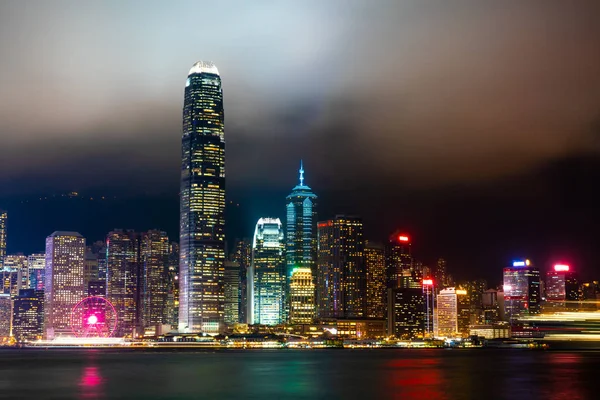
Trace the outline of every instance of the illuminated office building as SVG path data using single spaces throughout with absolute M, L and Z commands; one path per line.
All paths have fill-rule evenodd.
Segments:
M 169 243 L 169 238 L 165 232 L 157 230 L 151 230 L 141 234 L 140 241 L 141 285 L 140 303 L 142 323 L 144 327 L 153 327 L 168 323 L 168 312 L 167 308 L 168 292 L 168 272 L 169 252 L 170 248 Z
M 364 258 L 366 273 L 367 301 L 367 312 L 366 316 L 369 318 L 385 318 L 387 307 L 386 272 L 385 263 L 385 254 L 383 245 L 369 242 L 365 243 Z
M 528 260 L 518 261 L 513 262 L 512 267 L 504 269 L 504 277 L 503 281 L 505 313 L 506 317 L 511 321 L 518 316 L 539 314 L 540 310 L 541 295 L 540 288 L 540 274 L 538 269 Z
M 244 323 L 252 323 L 252 321 L 248 321 L 248 275 L 250 272 L 251 257 L 252 251 L 251 241 L 245 238 L 244 240 L 236 239 L 234 252 L 230 257 L 232 261 L 236 262 L 239 266 L 239 274 L 240 290 L 238 312 L 239 318 L 239 322 Z
M 4 210 L 0 210 L 0 269 L 3 265 L 4 259 L 6 255 L 6 248 L 7 226 L 7 214 Z
M 317 318 L 358 318 L 365 317 L 366 311 L 366 275 L 364 257 L 363 221 L 357 217 L 338 215 L 334 219 L 318 223 L 318 238 L 317 285 Z
M 437 297 L 434 319 L 434 333 L 435 337 L 446 338 L 452 338 L 457 336 L 458 332 L 458 295 L 456 292 L 455 288 L 447 288 L 440 291 Z
M 106 280 L 99 280 L 95 281 L 90 281 L 88 282 L 87 291 L 88 296 L 102 297 L 106 297 Z
M 239 322 L 239 309 L 240 287 L 240 267 L 238 263 L 234 261 L 225 261 L 224 268 L 225 268 L 224 275 L 224 291 L 225 295 L 224 308 L 224 322 L 228 325 L 232 325 Z
M 314 287 L 314 278 L 316 274 L 317 242 L 317 197 L 312 191 L 304 182 L 304 171 L 302 162 L 301 161 L 299 173 L 299 183 L 286 198 L 286 274 L 288 287 L 291 284 L 292 274 L 298 267 L 303 271 L 310 270 L 312 277 Z M 289 301 L 286 301 L 286 306 L 290 305 Z M 307 272 L 302 272 L 303 278 Z M 290 287 L 287 291 L 291 291 Z
M 22 289 L 14 300 L 13 307 L 13 314 L 12 331 L 13 335 L 18 342 L 29 341 L 34 341 L 42 338 L 43 334 L 43 323 L 44 319 L 43 306 L 43 292 L 32 289 Z
M 426 294 L 423 289 L 415 288 L 396 288 L 388 290 L 388 334 L 400 339 L 409 339 L 424 338 L 426 330 Z
M 563 264 L 557 264 L 547 274 L 545 291 L 546 303 L 546 307 L 554 311 L 564 311 L 568 308 L 576 308 L 576 303 L 579 299 L 579 286 L 573 272 L 570 270 L 570 266 Z
M 21 254 L 15 255 L 9 255 L 5 256 L 4 263 L 4 270 L 16 274 L 16 285 L 12 285 L 11 294 L 16 296 L 19 290 L 23 289 L 27 289 L 29 285 L 28 260 L 27 257 Z M 14 282 L 14 275 L 12 279 Z
M 290 312 L 289 319 L 291 324 L 307 324 L 312 322 L 315 316 L 315 286 L 313 282 L 313 278 L 312 271 L 306 267 L 304 268 L 297 268 L 292 271 L 291 278 L 289 295 L 290 299 Z
M 179 332 L 195 332 L 218 333 L 224 326 L 224 300 L 225 222 L 225 152 L 223 96 L 219 72 L 213 63 L 200 61 L 194 64 L 187 77 L 183 111 L 182 159 L 181 170 L 180 217 Z
M 504 293 L 495 289 L 489 289 L 484 291 L 482 295 L 482 305 L 483 309 L 482 316 L 482 324 L 487 325 L 495 323 L 504 320 Z
M 421 288 L 421 283 L 416 274 L 413 268 L 411 249 L 411 241 L 408 235 L 401 233 L 393 233 L 390 237 L 386 250 L 387 289 L 408 288 L 413 288 L 417 289 Z
M 86 250 L 86 253 L 84 263 L 84 280 L 86 287 L 90 281 L 95 281 L 99 280 L 99 264 L 98 255 L 93 253 L 90 251 Z
M 253 301 L 248 313 L 254 324 L 275 325 L 283 323 L 285 306 L 284 301 L 285 280 L 284 235 L 281 221 L 277 218 L 260 218 L 256 225 L 252 248 L 252 258 L 248 282 L 250 288 L 249 292 Z
M 85 240 L 83 236 L 76 232 L 69 232 L 57 231 L 46 238 L 46 259 L 44 299 L 44 329 L 46 338 L 50 339 L 59 336 L 72 334 L 70 320 L 72 308 L 85 297 L 87 291 L 84 285 L 84 272 Z
M 28 270 L 29 274 L 29 288 L 40 291 L 44 290 L 45 260 L 45 254 L 42 253 L 38 254 L 32 254 L 27 257 Z
M 469 325 L 475 324 L 479 322 L 477 316 L 476 312 L 471 307 L 471 300 L 468 294 L 469 293 L 467 289 L 457 288 L 456 287 L 455 292 L 457 296 L 457 325 L 458 333 L 464 337 L 467 337 L 469 333 Z
M 108 233 L 106 241 L 107 247 L 107 298 L 115 307 L 118 317 L 118 323 L 115 336 L 132 337 L 135 329 L 139 324 L 138 306 L 140 298 L 140 285 L 139 236 L 133 230 L 115 230 Z
M 12 308 L 13 302 L 10 294 L 0 293 L 0 343 L 8 341 L 11 334 L 12 316 Z
M 177 327 L 178 323 L 179 303 L 179 244 L 173 241 L 170 245 L 167 283 L 168 287 L 167 302 L 167 322 L 173 327 Z

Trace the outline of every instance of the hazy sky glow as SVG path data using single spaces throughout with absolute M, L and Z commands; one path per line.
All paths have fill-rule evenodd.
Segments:
M 507 235 L 515 239 L 478 256 L 501 264 L 513 249 L 528 251 L 529 237 L 540 239 L 533 250 L 546 251 L 551 237 L 566 248 L 590 221 L 600 222 L 600 213 L 585 215 L 581 210 L 595 207 L 598 192 L 588 192 L 600 174 L 598 158 L 600 131 L 600 2 L 595 0 L 415 1 L 63 1 L 8 0 L 0 2 L 0 197 L 82 190 L 129 194 L 178 194 L 183 92 L 188 70 L 196 60 L 212 60 L 223 78 L 227 150 L 227 188 L 229 198 L 247 204 L 248 215 L 243 224 L 249 231 L 258 217 L 283 211 L 283 197 L 296 181 L 299 158 L 305 159 L 306 181 L 321 196 L 320 218 L 328 218 L 341 211 L 364 215 L 368 233 L 384 236 L 396 227 L 406 226 L 421 235 L 434 254 L 453 254 L 460 236 L 495 244 Z M 591 235 L 578 255 L 587 260 L 596 256 Z M 471 255 L 462 252 L 456 260 L 466 263 Z

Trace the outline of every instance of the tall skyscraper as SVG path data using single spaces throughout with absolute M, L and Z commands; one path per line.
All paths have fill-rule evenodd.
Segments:
M 179 244 L 176 242 L 172 242 L 170 246 L 169 256 L 168 279 L 167 312 L 167 317 L 168 323 L 172 325 L 172 327 L 177 327 L 178 323 L 179 305 Z
M 44 319 L 43 306 L 43 292 L 32 289 L 22 289 L 14 300 L 13 311 L 13 318 L 12 329 L 13 335 L 18 342 L 28 341 L 32 341 L 43 338 L 43 323 Z
M 27 257 L 22 254 L 18 254 L 14 255 L 9 255 L 5 256 L 4 263 L 4 270 L 16 274 L 16 286 L 13 286 L 13 290 L 11 292 L 12 295 L 18 295 L 18 291 L 22 289 L 27 289 L 29 286 L 29 282 L 28 261 Z
M 315 286 L 313 282 L 313 276 L 311 270 L 306 267 L 299 267 L 292 271 L 291 278 L 289 295 L 290 301 L 290 311 L 289 320 L 291 324 L 308 324 L 312 322 L 315 316 Z
M 299 183 L 286 198 L 286 273 L 288 288 L 287 292 L 291 293 L 291 283 L 294 271 L 302 274 L 302 279 L 298 278 L 297 282 L 305 280 L 308 269 L 312 275 L 311 279 L 314 287 L 314 278 L 316 274 L 317 242 L 317 196 L 312 192 L 311 188 L 304 184 L 304 171 L 302 162 L 301 161 L 299 173 Z M 291 302 L 286 299 L 286 307 L 291 306 Z M 314 294 L 312 298 L 314 302 Z
M 85 238 L 77 232 L 56 231 L 46 239 L 46 258 L 44 304 L 44 327 L 46 339 L 52 339 L 57 336 L 66 335 L 71 335 L 70 316 L 74 306 L 85 297 L 86 291 L 84 285 L 84 274 Z
M 0 293 L 0 343 L 7 342 L 9 339 L 11 333 L 12 323 L 12 304 L 13 302 L 10 294 Z
M 2 268 L 5 256 L 6 256 L 6 248 L 7 226 L 7 213 L 0 209 L 0 268 Z
M 338 215 L 334 219 L 318 223 L 318 235 L 317 288 L 317 317 L 322 318 L 361 318 L 366 316 L 366 275 L 364 257 L 363 221 L 358 217 Z
M 107 298 L 115 307 L 118 317 L 118 323 L 115 334 L 117 336 L 132 337 L 135 328 L 139 327 L 139 320 L 138 307 L 140 296 L 139 236 L 133 230 L 115 230 L 108 233 L 107 238 Z
M 253 299 L 249 314 L 254 324 L 276 325 L 284 322 L 284 294 L 286 277 L 285 272 L 284 245 L 284 234 L 280 218 L 260 218 L 256 225 L 253 241 L 252 252 L 252 259 L 249 277 L 250 292 Z
M 541 295 L 540 286 L 540 274 L 538 269 L 528 260 L 522 261 L 514 261 L 511 267 L 504 269 L 504 278 L 503 282 L 504 294 L 505 315 L 511 321 L 521 315 L 539 314 L 540 310 Z
M 387 306 L 386 272 L 385 263 L 385 254 L 383 245 L 370 242 L 366 242 L 364 254 L 366 273 L 367 277 L 366 281 L 367 289 L 367 312 L 366 316 L 369 318 L 385 318 Z
M 579 293 L 577 280 L 569 265 L 561 264 L 555 264 L 553 269 L 547 272 L 545 292 L 546 296 L 546 306 L 551 309 L 557 311 L 564 311 L 568 308 L 576 308 L 576 303 L 579 299 Z
M 388 334 L 393 335 L 400 339 L 411 339 L 422 338 L 425 336 L 426 322 L 426 295 L 422 289 L 414 288 L 396 288 L 388 290 Z
M 180 206 L 180 275 L 179 330 L 183 332 L 196 332 L 217 333 L 222 330 L 224 319 L 224 288 L 223 284 L 225 253 L 225 152 L 223 96 L 219 73 L 214 63 L 201 61 L 194 64 L 190 71 L 186 82 L 183 112 L 183 125 Z
M 437 302 L 434 317 L 434 333 L 436 337 L 453 338 L 457 336 L 458 332 L 458 297 L 455 288 L 449 288 L 445 289 L 442 289 L 437 296 Z
M 45 261 L 45 254 L 41 253 L 37 254 L 32 254 L 27 257 L 27 261 L 29 274 L 29 288 L 40 291 L 44 290 Z
M 421 288 L 421 283 L 417 280 L 412 267 L 411 242 L 409 235 L 401 233 L 395 233 L 390 236 L 388 244 L 386 247 L 386 263 L 388 283 L 388 289 L 405 288 Z
M 240 294 L 238 310 L 239 322 L 244 323 L 251 323 L 253 322 L 248 320 L 248 275 L 250 272 L 251 257 L 252 249 L 250 240 L 246 238 L 241 240 L 236 238 L 234 253 L 230 256 L 231 260 L 235 262 L 239 265 L 240 285 Z
M 142 292 L 140 296 L 141 300 L 141 311 L 142 323 L 144 327 L 153 327 L 167 323 L 168 319 L 167 301 L 168 297 L 168 272 L 169 252 L 170 248 L 169 243 L 169 238 L 165 232 L 157 230 L 151 230 L 141 235 L 140 248 L 141 274 L 141 282 Z
M 240 268 L 239 264 L 235 261 L 225 261 L 224 284 L 224 292 L 225 296 L 224 307 L 224 322 L 228 325 L 232 325 L 239 322 L 240 276 L 239 272 Z

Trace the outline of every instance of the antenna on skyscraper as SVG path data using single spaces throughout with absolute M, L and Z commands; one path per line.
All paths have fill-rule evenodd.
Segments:
M 300 166 L 300 171 L 299 169 L 300 177 L 300 186 L 303 186 L 304 176 L 303 162 L 301 159 Z

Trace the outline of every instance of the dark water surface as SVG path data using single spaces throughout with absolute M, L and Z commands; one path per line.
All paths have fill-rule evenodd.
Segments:
M 0 350 L 0 399 L 303 399 L 532 399 L 556 400 L 600 399 L 600 352 L 562 352 L 515 350 L 311 350 L 189 351 L 45 350 Z

